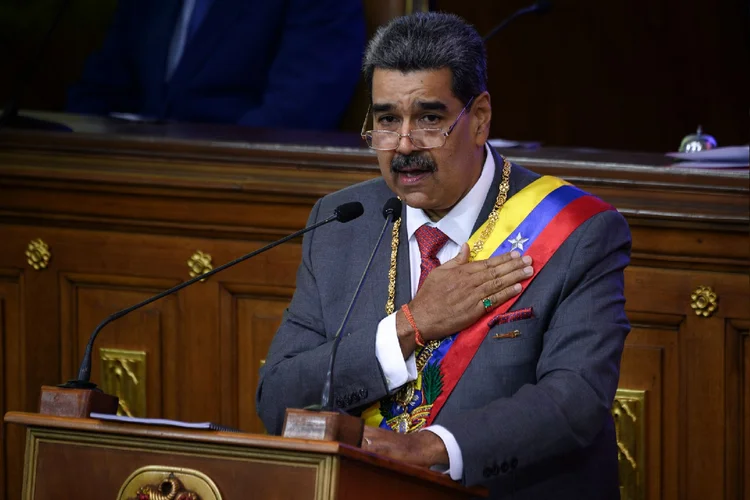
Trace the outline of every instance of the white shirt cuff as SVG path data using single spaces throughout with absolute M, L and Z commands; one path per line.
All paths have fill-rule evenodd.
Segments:
M 433 432 L 441 438 L 446 448 L 449 459 L 449 467 L 446 471 L 444 467 L 434 467 L 431 469 L 450 474 L 451 479 L 458 481 L 463 477 L 463 462 L 461 449 L 452 433 L 442 426 L 437 425 L 433 425 L 422 429 Z
M 376 357 L 384 374 L 389 392 L 393 392 L 408 382 L 416 380 L 417 376 L 416 361 L 413 352 L 406 361 L 403 358 L 403 354 L 398 339 L 396 327 L 396 314 L 394 313 L 381 320 L 378 326 L 376 336 Z

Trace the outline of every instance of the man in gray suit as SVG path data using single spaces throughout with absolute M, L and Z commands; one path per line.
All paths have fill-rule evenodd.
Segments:
M 619 499 L 615 432 L 610 410 L 618 383 L 620 358 L 629 326 L 624 310 L 623 271 L 629 262 L 630 234 L 624 218 L 609 205 L 556 178 L 542 177 L 507 161 L 487 145 L 492 108 L 487 88 L 484 45 L 475 30 L 453 15 L 430 13 L 400 17 L 379 30 L 368 47 L 363 69 L 372 95 L 373 130 L 362 131 L 369 146 L 376 150 L 382 178 L 350 187 L 320 199 L 310 215 L 311 224 L 329 215 L 338 204 L 355 200 L 362 202 L 366 215 L 345 225 L 327 225 L 304 237 L 296 292 L 270 348 L 257 393 L 257 409 L 269 432 L 280 433 L 286 408 L 300 408 L 319 402 L 333 339 L 384 222 L 380 211 L 387 200 L 397 195 L 405 204 L 401 218 L 392 226 L 391 243 L 380 248 L 337 352 L 334 405 L 367 421 L 362 448 L 422 466 L 440 469 L 468 485 L 485 484 L 494 499 Z

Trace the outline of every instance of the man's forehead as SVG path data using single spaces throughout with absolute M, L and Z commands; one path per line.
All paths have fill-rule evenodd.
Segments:
M 450 108 L 458 99 L 453 95 L 452 86 L 452 72 L 448 69 L 408 71 L 409 72 L 376 68 L 373 74 L 372 92 L 373 110 L 381 110 L 387 107 L 392 108 L 412 108 L 437 110 Z

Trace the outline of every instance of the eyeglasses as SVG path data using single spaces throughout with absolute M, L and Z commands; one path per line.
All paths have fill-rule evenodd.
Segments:
M 369 107 L 363 123 L 361 132 L 361 136 L 370 148 L 383 151 L 394 150 L 398 148 L 401 138 L 408 137 L 415 148 L 422 149 L 431 149 L 443 147 L 450 134 L 473 101 L 473 96 L 466 104 L 453 123 L 447 130 L 436 128 L 430 128 L 414 129 L 405 134 L 401 134 L 395 131 L 381 130 L 373 130 L 365 131 L 365 127 L 370 113 Z

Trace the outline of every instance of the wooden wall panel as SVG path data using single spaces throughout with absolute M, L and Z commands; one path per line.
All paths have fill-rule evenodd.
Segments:
M 165 417 L 175 418 L 178 398 L 176 390 L 179 345 L 178 341 L 179 309 L 176 297 L 169 297 L 148 305 L 104 327 L 97 340 L 92 359 L 92 382 L 102 384 L 100 353 L 102 349 L 124 349 L 144 352 L 146 356 L 146 381 L 138 381 L 146 383 L 146 414 L 134 416 Z M 61 278 L 61 296 L 62 328 L 61 347 L 63 374 L 68 378 L 75 378 L 85 347 L 91 334 L 99 323 L 111 314 L 144 300 L 173 284 L 163 279 L 150 279 L 105 275 L 90 275 L 64 274 Z
M 626 270 L 627 311 L 634 327 L 625 352 L 620 386 L 628 389 L 632 383 L 638 385 L 637 374 L 651 374 L 647 364 L 638 360 L 633 349 L 645 341 L 649 345 L 660 338 L 659 325 L 671 326 L 673 341 L 671 369 L 661 373 L 661 377 L 670 377 L 671 383 L 665 386 L 661 401 L 665 420 L 657 430 L 650 426 L 649 446 L 654 445 L 654 432 L 663 436 L 661 448 L 662 466 L 658 467 L 651 452 L 648 467 L 649 476 L 661 474 L 661 495 L 654 498 L 733 498 L 737 491 L 740 473 L 733 464 L 739 464 L 738 436 L 742 420 L 739 375 L 743 369 L 740 345 L 740 334 L 729 326 L 731 317 L 742 317 L 750 300 L 747 273 L 687 272 L 677 269 L 657 269 L 635 265 Z M 700 285 L 711 286 L 719 296 L 719 307 L 712 317 L 696 316 L 691 307 L 691 292 Z M 701 474 L 675 474 L 679 470 L 700 470 Z M 649 478 L 649 495 L 658 494 Z
M 5 396 L 7 392 L 5 377 L 5 358 L 7 355 L 5 351 L 5 339 L 12 337 L 8 331 L 9 327 L 6 323 L 5 315 L 4 311 L 6 307 L 5 300 L 5 292 L 3 284 L 0 282 L 0 346 L 3 346 L 0 350 L 0 411 L 4 415 L 7 410 L 5 400 Z M 6 463 L 7 459 L 6 440 L 5 436 L 6 430 L 6 424 L 2 425 L 0 435 L 0 494 L 7 496 L 6 485 Z M 12 332 L 19 337 L 21 332 Z
M 740 440 L 741 446 L 739 458 L 740 470 L 738 485 L 740 492 L 737 497 L 746 500 L 750 500 L 750 324 L 746 321 L 742 324 L 741 331 L 741 353 L 740 358 L 742 362 L 741 377 L 741 388 L 740 397 L 742 412 L 739 427 L 741 430 L 741 436 Z
M 701 470 L 700 476 L 696 474 L 686 475 L 684 484 L 685 490 L 690 492 L 691 498 L 726 498 L 725 485 L 725 476 L 726 468 L 724 452 L 726 445 L 725 427 L 726 418 L 725 369 L 728 361 L 725 357 L 725 327 L 723 318 L 700 318 L 693 315 L 686 318 L 686 331 L 681 344 L 681 357 L 684 363 L 683 372 L 685 379 L 685 397 L 683 407 L 686 416 L 683 430 L 685 470 Z
M 228 319 L 222 325 L 222 338 L 231 338 L 230 344 L 232 349 L 229 366 L 234 367 L 235 395 L 231 400 L 236 401 L 232 420 L 239 429 L 248 432 L 264 433 L 265 429 L 257 414 L 255 404 L 255 394 L 259 378 L 259 369 L 266 356 L 272 339 L 281 321 L 283 313 L 294 291 L 294 287 L 254 286 L 233 284 L 224 286 L 221 301 L 221 316 Z M 231 328 L 231 332 L 224 333 L 225 328 Z
M 16 270 L 0 269 L 0 413 L 23 409 L 22 392 L 16 389 L 22 384 L 23 368 L 23 356 L 21 355 L 23 347 L 22 308 L 23 282 L 22 277 Z M 25 433 L 19 427 L 2 424 L 0 436 L 0 494 L 4 494 L 6 499 L 19 498 L 21 493 L 19 482 L 14 480 L 22 474 Z
M 711 286 L 718 295 L 719 306 L 715 315 L 725 318 L 740 318 L 747 314 L 747 300 L 750 300 L 750 284 L 747 273 L 688 271 L 684 269 L 659 269 L 633 264 L 626 269 L 625 280 L 627 302 L 626 307 L 628 311 L 651 312 L 658 310 L 664 313 L 690 316 L 694 316 L 693 310 L 690 306 L 692 293 L 700 285 Z M 706 326 L 701 321 L 694 326 Z
M 724 451 L 726 468 L 725 481 L 725 492 L 726 498 L 742 498 L 745 480 L 742 459 L 744 451 L 744 441 L 747 435 L 744 426 L 746 412 L 745 407 L 745 401 L 746 379 L 744 375 L 746 367 L 744 339 L 747 335 L 749 323 L 745 321 L 727 320 L 725 324 L 726 350 L 725 354 L 727 361 L 725 372 L 726 390 L 725 412 L 726 416 L 724 430 L 726 442 L 726 447 Z
M 39 403 L 39 389 L 41 385 L 59 383 L 58 318 L 57 289 L 50 281 L 54 281 L 56 264 L 53 258 L 46 269 L 34 270 L 27 262 L 26 250 L 30 241 L 42 236 L 36 228 L 25 231 L 17 231 L 17 226 L 0 224 L 0 306 L 3 318 L 3 335 L 0 354 L 3 382 L 0 386 L 0 399 L 5 410 L 37 411 Z M 5 493 L 7 499 L 21 498 L 22 460 L 25 447 L 25 434 L 18 427 L 3 425 L 2 450 L 5 478 L 0 494 Z
M 246 356 L 243 331 L 253 326 L 247 323 L 253 315 L 241 318 L 244 300 L 260 299 L 270 301 L 269 307 L 279 299 L 282 308 L 286 306 L 294 290 L 296 271 L 300 256 L 300 244 L 289 243 L 258 255 L 182 291 L 182 313 L 183 327 L 180 339 L 183 367 L 180 372 L 181 396 L 180 418 L 196 421 L 213 421 L 228 425 L 238 426 L 246 418 L 254 430 L 259 424 L 254 409 L 254 388 L 250 388 L 243 369 L 245 365 L 237 356 Z M 260 248 L 266 242 L 258 241 L 215 239 L 185 239 L 185 244 L 211 255 L 214 268 Z M 243 400 L 248 397 L 251 405 L 248 414 L 244 412 Z M 267 350 L 268 342 L 254 347 Z M 257 360 L 255 373 L 250 376 L 257 381 Z M 252 355 L 266 356 L 253 350 Z M 238 415 L 238 406 L 243 409 Z
M 646 390 L 646 421 L 641 424 L 647 429 L 646 464 L 639 464 L 645 472 L 645 500 L 678 500 L 678 426 L 680 373 L 679 368 L 679 348 L 680 326 L 684 318 L 677 316 L 628 312 L 632 328 L 627 340 L 621 364 L 620 388 Z
M 746 458 L 749 450 L 748 443 L 750 428 L 750 411 L 748 411 L 748 401 L 750 397 L 750 356 L 748 352 L 750 345 L 750 323 L 746 320 L 727 320 L 725 325 L 727 366 L 725 371 L 726 393 L 725 409 L 726 423 L 724 429 L 727 445 L 724 451 L 726 470 L 724 485 L 726 498 L 750 499 L 750 493 L 748 489 L 750 477 Z

